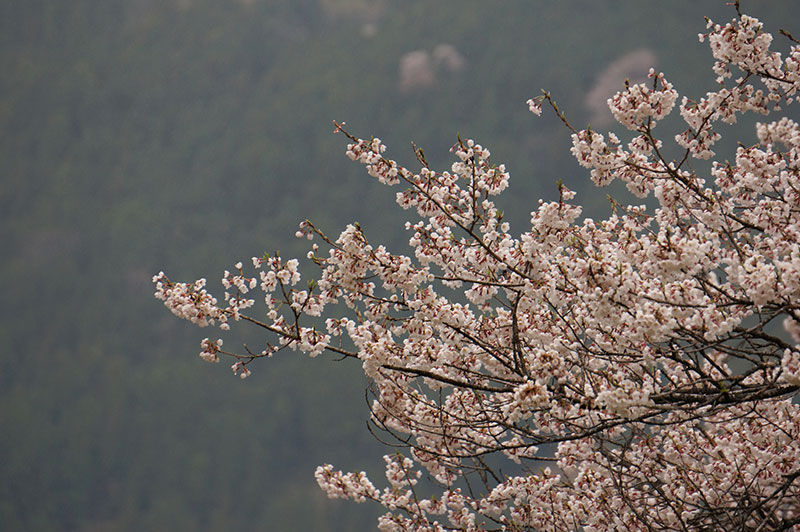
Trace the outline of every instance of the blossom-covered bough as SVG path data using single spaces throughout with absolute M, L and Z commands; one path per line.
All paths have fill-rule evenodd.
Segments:
M 708 181 L 691 169 L 690 160 L 713 158 L 717 122 L 732 123 L 740 113 L 770 114 L 793 102 L 800 87 L 800 44 L 786 34 L 791 46 L 785 57 L 769 50 L 772 38 L 759 21 L 743 14 L 727 25 L 707 25 L 719 88 L 696 101 L 683 98 L 678 107 L 688 128 L 675 137 L 683 156 L 668 161 L 653 130 L 674 109 L 679 95 L 661 73 L 650 72 L 652 83 L 629 86 L 609 100 L 610 109 L 632 138 L 626 144 L 613 134 L 574 130 L 572 152 L 598 186 L 620 179 L 636 197 L 654 196 L 658 208 L 614 204 L 614 214 L 604 220 L 582 219 L 572 191 L 561 185 L 559 201 L 538 203 L 529 229 L 516 238 L 491 199 L 509 186 L 509 172 L 490 163 L 488 149 L 468 139 L 452 147 L 457 160 L 449 171 L 433 170 L 418 151 L 421 169 L 415 172 L 386 157 L 380 139 L 356 139 L 338 123 L 335 128 L 351 140 L 346 152 L 382 184 L 405 186 L 397 195 L 398 205 L 419 215 L 407 225 L 411 255 L 398 255 L 369 242 L 360 225 L 349 225 L 335 241 L 306 221 L 297 235 L 317 240 L 308 256 L 321 270 L 318 280 L 301 287 L 297 261 L 270 255 L 253 259 L 252 275 L 240 263 L 224 275 L 225 301 L 219 302 L 206 291 L 204 279 L 187 285 L 156 275 L 156 295 L 174 313 L 201 326 L 247 321 L 266 330 L 271 338 L 262 352 L 225 352 L 221 340 L 203 339 L 201 357 L 214 363 L 223 354 L 234 358 L 233 372 L 246 378 L 254 360 L 289 348 L 314 356 L 326 350 L 360 361 L 372 387 L 372 422 L 406 447 L 408 452 L 385 456 L 388 486 L 380 490 L 362 473 L 343 473 L 326 464 L 317 469 L 316 479 L 329 496 L 378 502 L 389 510 L 379 521 L 380 530 L 691 531 L 800 531 L 800 254 L 800 125 L 786 117 L 757 125 L 758 145 L 738 147 L 734 162 L 714 162 Z M 528 101 L 536 114 L 546 102 L 565 120 L 548 93 Z M 267 309 L 253 312 L 252 292 L 259 290 Z

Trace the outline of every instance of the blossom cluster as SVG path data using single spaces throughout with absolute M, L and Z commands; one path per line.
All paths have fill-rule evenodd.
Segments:
M 650 70 L 651 84 L 628 85 L 607 102 L 618 122 L 636 135 L 626 143 L 613 133 L 574 131 L 572 153 L 599 187 L 617 179 L 654 206 L 614 204 L 614 214 L 603 220 L 583 219 L 573 191 L 560 184 L 558 201 L 540 201 L 525 232 L 515 237 L 493 199 L 509 187 L 510 175 L 504 166 L 492 164 L 489 150 L 473 140 L 461 139 L 452 148 L 456 160 L 445 172 L 431 169 L 419 151 L 420 171 L 413 171 L 388 158 L 381 139 L 360 139 L 335 125 L 350 140 L 346 154 L 382 184 L 405 186 L 396 195 L 397 204 L 418 217 L 406 224 L 411 254 L 395 254 L 369 241 L 359 224 L 350 225 L 334 240 L 305 220 L 296 236 L 315 240 L 307 257 L 319 270 L 318 278 L 302 287 L 299 261 L 269 255 L 251 260 L 255 273 L 247 275 L 241 262 L 221 278 L 225 293 L 221 304 L 205 290 L 205 280 L 175 284 L 162 273 L 155 277 L 156 295 L 173 313 L 200 326 L 217 325 L 224 330 L 241 319 L 264 329 L 271 338 L 260 353 L 235 354 L 222 351 L 222 341 L 203 340 L 201 358 L 215 363 L 223 355 L 235 357 L 233 372 L 244 379 L 250 362 L 288 348 L 315 356 L 326 351 L 359 361 L 372 386 L 371 422 L 409 448 L 407 453 L 385 456 L 387 487 L 380 491 L 364 473 L 344 473 L 327 464 L 317 469 L 316 480 L 330 497 L 376 502 L 388 510 L 378 523 L 380 530 L 692 531 L 713 530 L 800 530 L 800 314 L 800 125 L 786 117 L 757 126 L 759 145 L 738 147 L 733 162 L 712 161 L 709 177 L 698 174 L 687 160 L 714 157 L 715 122 L 733 123 L 743 112 L 767 115 L 792 102 L 800 85 L 800 47 L 793 45 L 785 58 L 769 49 L 772 39 L 758 20 L 743 15 L 727 25 L 708 25 L 719 89 L 694 102 L 684 97 L 677 107 L 688 128 L 674 137 L 683 157 L 668 161 L 652 129 L 673 111 L 680 95 L 661 73 Z M 536 115 L 545 100 L 554 103 L 547 93 L 527 103 Z M 259 289 L 265 306 L 262 318 L 254 310 Z M 733 68 L 742 76 L 729 86 Z

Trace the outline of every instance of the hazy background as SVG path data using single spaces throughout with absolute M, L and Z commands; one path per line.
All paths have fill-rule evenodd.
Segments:
M 239 260 L 278 249 L 285 255 L 305 255 L 306 243 L 293 238 L 298 222 L 308 216 L 332 235 L 357 219 L 372 238 L 404 252 L 406 212 L 393 208 L 394 192 L 379 186 L 344 156 L 344 137 L 332 134 L 331 119 L 344 120 L 353 134 L 381 136 L 399 161 L 414 163 L 410 142 L 423 147 L 430 162 L 446 168 L 457 132 L 485 144 L 512 172 L 511 192 L 500 202 L 520 232 L 539 197 L 554 198 L 557 179 L 563 179 L 596 216 L 607 213 L 606 190 L 595 191 L 569 153 L 569 133 L 547 109 L 540 119 L 527 112 L 526 100 L 546 88 L 577 126 L 613 127 L 603 102 L 629 78 L 640 78 L 654 62 L 681 93 L 697 98 L 713 87 L 710 51 L 695 36 L 705 29 L 703 14 L 723 23 L 735 15 L 723 0 L 657 2 L 596 0 L 531 1 L 245 0 L 5 0 L 0 3 L 0 441 L 0 531 L 266 530 L 373 530 L 378 507 L 325 499 L 312 477 L 318 463 L 371 472 L 380 486 L 382 448 L 365 429 L 367 410 L 359 367 L 326 357 L 310 360 L 288 353 L 254 365 L 248 381 L 232 378 L 228 364 L 206 365 L 198 357 L 200 339 L 211 334 L 172 317 L 152 296 L 151 276 L 163 268 L 174 280 L 206 277 L 217 294 L 221 272 Z M 800 32 L 800 2 L 742 2 L 744 10 L 764 20 L 782 50 L 788 47 L 777 28 Z M 235 332 L 223 335 L 228 348 L 259 339 Z M 740 140 L 752 144 L 756 135 L 746 123 Z M 667 139 L 679 132 L 677 124 L 659 126 Z

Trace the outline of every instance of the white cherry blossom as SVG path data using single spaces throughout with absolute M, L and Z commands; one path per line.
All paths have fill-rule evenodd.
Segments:
M 618 179 L 652 206 L 613 204 L 613 214 L 604 220 L 585 219 L 572 191 L 560 184 L 558 201 L 539 201 L 524 232 L 515 234 L 493 201 L 511 186 L 509 170 L 492 162 L 489 149 L 470 139 L 458 139 L 449 170 L 432 169 L 418 149 L 419 171 L 406 168 L 388 157 L 380 138 L 359 139 L 337 122 L 334 129 L 349 138 L 346 154 L 382 184 L 398 187 L 397 204 L 408 211 L 409 252 L 403 256 L 370 241 L 359 224 L 350 225 L 335 239 L 307 221 L 302 222 L 296 236 L 313 240 L 308 257 L 320 274 L 302 285 L 299 260 L 267 255 L 252 259 L 252 274 L 240 262 L 222 276 L 223 302 L 208 293 L 204 278 L 193 283 L 172 282 L 163 272 L 154 277 L 156 296 L 176 315 L 202 327 L 246 321 L 267 334 L 263 351 L 224 352 L 222 340 L 203 339 L 201 357 L 210 362 L 233 356 L 232 373 L 245 379 L 254 360 L 289 350 L 316 356 L 327 350 L 360 364 L 371 385 L 371 423 L 407 449 L 385 457 L 385 488 L 376 487 L 364 472 L 346 473 L 324 464 L 314 475 L 327 496 L 383 505 L 377 528 L 384 531 L 514 530 L 543 531 L 800 531 L 800 171 L 800 125 L 785 116 L 757 124 L 758 145 L 739 145 L 733 161 L 712 160 L 708 176 L 695 171 L 691 158 L 713 159 L 720 134 L 714 127 L 750 112 L 765 118 L 792 103 L 800 86 L 800 47 L 793 41 L 784 55 L 770 50 L 774 40 L 757 19 L 742 14 L 726 25 L 710 22 L 701 38 L 711 45 L 718 88 L 697 99 L 682 98 L 661 73 L 650 70 L 651 83 L 626 86 L 608 102 L 615 119 L 634 136 L 625 143 L 616 134 L 572 129 L 572 154 L 599 187 Z M 667 159 L 653 129 L 678 103 L 686 129 L 672 136 L 682 151 L 675 160 Z M 526 102 L 537 115 L 546 101 L 571 129 L 548 92 Z

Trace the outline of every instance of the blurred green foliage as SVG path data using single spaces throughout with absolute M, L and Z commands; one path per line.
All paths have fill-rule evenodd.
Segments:
M 659 55 L 660 67 L 680 91 L 700 96 L 710 85 L 710 53 L 693 37 L 704 28 L 702 14 L 725 20 L 734 14 L 723 2 L 505 1 L 255 0 L 71 0 L 8 0 L 0 4 L 0 290 L 3 296 L 0 347 L 0 530 L 68 530 L 361 530 L 373 528 L 378 508 L 325 499 L 312 478 L 315 466 L 327 460 L 344 469 L 367 469 L 379 482 L 382 448 L 366 431 L 365 383 L 357 366 L 327 358 L 312 361 L 286 354 L 254 366 L 254 376 L 245 383 L 231 377 L 226 366 L 210 367 L 196 359 L 200 338 L 209 335 L 173 318 L 152 297 L 151 276 L 162 268 L 175 279 L 216 278 L 236 261 L 279 248 L 285 255 L 305 255 L 305 244 L 292 238 L 298 222 L 308 216 L 331 234 L 357 219 L 372 237 L 401 250 L 407 236 L 397 229 L 410 215 L 392 207 L 394 198 L 344 157 L 344 138 L 332 134 L 331 119 L 346 120 L 353 134 L 383 137 L 401 162 L 414 163 L 410 140 L 425 149 L 429 162 L 444 168 L 457 133 L 484 143 L 512 172 L 512 193 L 500 203 L 520 231 L 539 197 L 554 198 L 558 178 L 579 191 L 589 213 L 606 213 L 607 205 L 569 155 L 569 133 L 550 112 L 538 120 L 527 113 L 525 101 L 546 87 L 579 127 L 589 119 L 582 99 L 601 69 L 627 51 L 645 47 Z M 436 85 L 411 92 L 398 91 L 398 65 L 403 54 L 451 43 L 467 61 L 463 70 L 438 76 Z M 753 5 L 753 14 L 775 24 L 800 19 L 798 3 L 787 0 Z M 257 347 L 257 333 L 225 335 L 227 348 L 242 339 Z

